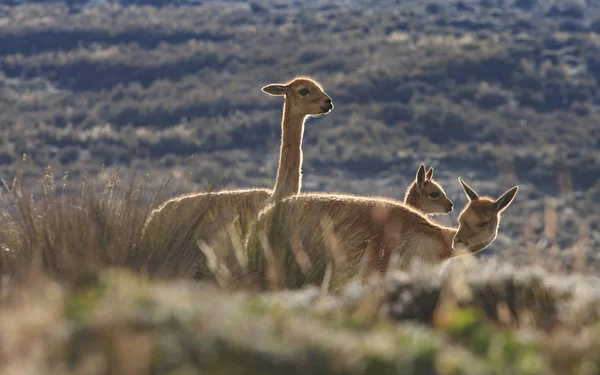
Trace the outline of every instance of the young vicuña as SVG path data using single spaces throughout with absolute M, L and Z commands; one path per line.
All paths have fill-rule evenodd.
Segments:
M 447 196 L 443 188 L 433 178 L 433 168 L 431 167 L 425 173 L 425 167 L 422 163 L 418 170 L 414 182 L 408 188 L 405 195 L 404 203 L 413 207 L 426 214 L 447 214 L 451 212 L 453 208 L 453 202 Z
M 481 197 L 459 177 L 461 184 L 469 200 L 458 219 L 458 228 L 442 226 L 419 211 L 402 202 L 387 198 L 315 193 L 303 194 L 283 200 L 264 209 L 255 224 L 250 230 L 246 242 L 246 253 L 248 257 L 247 281 L 269 288 L 299 287 L 309 283 L 319 283 L 328 278 L 330 288 L 337 288 L 359 273 L 367 277 L 372 271 L 386 272 L 392 254 L 398 257 L 401 268 L 406 268 L 415 260 L 434 266 L 440 265 L 446 260 L 463 255 L 475 253 L 487 247 L 496 238 L 501 212 L 511 203 L 519 188 L 513 187 L 496 200 L 488 197 Z

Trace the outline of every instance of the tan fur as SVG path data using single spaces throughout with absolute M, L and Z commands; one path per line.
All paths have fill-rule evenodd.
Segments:
M 262 207 L 272 191 L 268 189 L 258 189 L 229 190 L 214 192 L 204 192 L 182 195 L 169 200 L 158 209 L 153 211 L 154 217 L 146 223 L 146 230 L 150 232 L 161 232 L 160 227 L 170 225 L 174 227 L 180 227 L 184 224 L 191 224 L 192 219 L 197 218 L 200 222 L 202 232 L 213 233 L 226 223 L 231 221 L 238 215 L 244 217 L 255 215 Z M 240 220 L 241 233 L 246 233 L 247 228 L 246 220 Z M 166 233 L 179 233 L 175 231 Z
M 414 182 L 408 188 L 405 195 L 404 203 L 417 209 L 426 214 L 447 214 L 451 212 L 453 208 L 453 202 L 447 196 L 442 186 L 433 179 L 433 167 L 426 172 L 423 164 L 421 164 L 417 172 Z
M 265 92 L 271 95 L 279 95 L 269 92 L 269 88 L 276 86 L 285 90 L 282 124 L 282 140 L 280 150 L 280 160 L 272 199 L 276 201 L 299 193 L 301 188 L 302 142 L 304 123 L 307 116 L 327 113 L 333 109 L 331 98 L 326 94 L 320 84 L 307 77 L 298 77 L 284 85 L 270 85 L 263 88 Z M 308 94 L 301 96 L 302 90 L 308 90 Z
M 501 213 L 508 207 L 518 192 L 518 187 L 516 186 L 507 191 L 497 199 L 485 196 L 480 196 L 468 185 L 459 177 L 459 180 L 469 200 L 467 207 L 461 213 L 459 217 L 459 225 L 458 232 L 453 241 L 453 247 L 459 253 L 473 253 L 477 251 L 472 249 L 482 249 L 488 246 L 496 237 L 501 217 Z
M 327 266 L 333 269 L 333 275 L 330 286 L 335 289 L 359 273 L 362 260 L 366 276 L 373 271 L 386 272 L 392 253 L 399 257 L 401 267 L 406 267 L 417 259 L 426 264 L 436 266 L 453 257 L 477 252 L 488 246 L 496 236 L 499 215 L 485 197 L 468 203 L 460 215 L 458 228 L 448 227 L 440 225 L 419 211 L 402 202 L 387 198 L 375 197 L 364 197 L 341 194 L 336 195 L 315 193 L 300 195 L 286 199 L 263 210 L 256 224 L 251 228 L 246 243 L 246 252 L 249 256 L 250 281 L 257 282 L 263 287 L 299 287 L 308 283 L 322 282 Z M 474 218 L 482 215 L 496 217 L 495 221 L 475 231 L 471 228 Z M 274 264 L 266 263 L 263 257 L 264 247 L 261 238 L 265 238 L 274 255 Z M 278 277 L 268 279 L 267 269 L 275 267 L 284 270 Z M 305 254 L 310 261 L 310 267 L 300 267 L 297 254 Z M 454 237 L 464 240 L 453 248 Z M 514 197 L 515 191 L 507 203 Z
M 284 96 L 284 102 L 282 120 L 282 138 L 278 171 L 274 190 L 264 188 L 258 189 L 230 190 L 215 192 L 204 192 L 189 194 L 170 199 L 151 212 L 144 227 L 142 242 L 152 250 L 163 249 L 173 241 L 172 236 L 187 236 L 186 243 L 193 247 L 197 246 L 197 240 L 203 240 L 211 246 L 229 247 L 233 245 L 227 238 L 233 233 L 227 232 L 233 222 L 237 223 L 235 235 L 243 242 L 248 223 L 256 218 L 259 211 L 269 199 L 278 200 L 298 193 L 301 185 L 301 171 L 302 157 L 301 146 L 305 120 L 307 116 L 329 113 L 333 108 L 331 98 L 324 92 L 320 84 L 307 77 L 298 77 L 285 84 L 274 84 L 263 87 L 262 91 L 270 95 Z

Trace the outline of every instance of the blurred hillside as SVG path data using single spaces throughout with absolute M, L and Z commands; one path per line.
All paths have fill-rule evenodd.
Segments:
M 595 251 L 600 245 L 600 126 L 598 79 L 600 75 L 600 1 L 479 0 L 475 1 L 313 1 L 309 2 L 159 1 L 148 7 L 148 1 L 70 1 L 66 2 L 18 1 L 0 7 L 0 176 L 8 183 L 16 174 L 22 153 L 28 153 L 28 179 L 32 185 L 48 163 L 76 182 L 86 172 L 93 174 L 118 166 L 130 176 L 150 174 L 149 180 L 157 190 L 170 180 L 166 195 L 202 188 L 219 178 L 222 186 L 271 186 L 276 171 L 282 100 L 261 94 L 260 87 L 268 83 L 285 81 L 301 73 L 318 78 L 335 102 L 332 114 L 308 121 L 304 140 L 304 188 L 402 197 L 420 162 L 431 165 L 458 208 L 465 201 L 455 177 L 461 175 L 482 194 L 497 195 L 517 183 L 522 189 L 503 219 L 498 239 L 487 252 L 524 263 L 540 254 L 560 257 L 569 268 L 572 253 L 583 250 L 591 267 L 599 261 Z M 459 212 L 455 212 L 443 221 L 450 224 Z M 556 256 L 552 252 L 557 248 L 567 250 Z

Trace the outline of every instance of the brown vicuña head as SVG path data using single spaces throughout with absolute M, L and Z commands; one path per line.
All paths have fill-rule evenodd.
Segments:
M 458 220 L 459 224 L 458 231 L 454 237 L 452 246 L 456 252 L 456 256 L 464 254 L 471 254 L 479 251 L 485 248 L 496 238 L 500 220 L 501 212 L 509 206 L 518 191 L 518 186 L 515 186 L 507 191 L 497 199 L 479 195 L 459 177 L 458 179 L 469 201 L 461 213 Z
M 451 212 L 453 208 L 453 202 L 447 196 L 440 184 L 433 180 L 433 168 L 431 167 L 425 173 L 425 167 L 422 163 L 418 170 L 414 181 L 409 187 L 404 198 L 404 202 L 426 214 L 447 214 Z
M 333 109 L 332 99 L 325 93 L 321 85 L 317 82 L 307 77 L 298 77 L 285 84 L 271 84 L 262 88 L 262 91 L 270 95 L 277 96 L 284 96 L 287 104 L 291 104 L 291 111 L 290 115 L 314 115 L 325 114 L 329 112 Z

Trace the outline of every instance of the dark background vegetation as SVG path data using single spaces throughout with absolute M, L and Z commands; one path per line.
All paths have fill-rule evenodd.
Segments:
M 595 267 L 600 241 L 600 125 L 598 78 L 600 74 L 600 1 L 479 0 L 473 1 L 253 1 L 110 1 L 21 1 L 3 2 L 0 13 L 0 175 L 8 184 L 17 173 L 22 153 L 28 153 L 26 181 L 33 186 L 49 163 L 59 179 L 67 171 L 69 184 L 77 183 L 86 172 L 95 176 L 120 166 L 125 177 L 149 175 L 145 189 L 151 194 L 169 182 L 166 195 L 204 188 L 217 179 L 221 186 L 272 186 L 277 160 L 282 100 L 261 94 L 260 87 L 305 73 L 321 81 L 336 106 L 332 114 L 308 121 L 304 141 L 304 189 L 402 197 L 420 162 L 436 168 L 435 174 L 460 209 L 465 199 L 455 178 L 462 175 L 478 192 L 496 196 L 518 183 L 522 189 L 502 220 L 498 240 L 484 252 L 522 263 L 531 261 L 555 268 L 548 260 L 561 258 L 563 266 L 571 267 L 572 254 L 584 252 L 589 267 Z M 451 224 L 459 211 L 441 220 Z
M 600 91 L 600 0 L 517 0 L 324 0 L 304 1 L 104 0 L 82 1 L 7 0 L 0 4 L 0 372 L 59 374 L 253 374 L 301 372 L 305 374 L 600 374 L 600 280 L 598 274 L 600 239 Z M 320 80 L 336 104 L 333 113 L 308 121 L 304 141 L 304 189 L 402 197 L 420 162 L 432 167 L 459 209 L 465 199 L 455 178 L 462 175 L 478 192 L 496 196 L 518 183 L 521 190 L 503 217 L 498 239 L 480 256 L 454 260 L 443 275 L 420 269 L 391 273 L 385 284 L 349 285 L 337 295 L 323 293 L 317 287 L 276 292 L 223 291 L 193 280 L 147 281 L 139 273 L 155 268 L 182 278 L 193 276 L 194 254 L 152 252 L 152 257 L 136 246 L 151 196 L 163 197 L 211 186 L 272 186 L 277 162 L 282 101 L 259 92 L 262 85 L 284 81 L 303 73 Z M 5 193 L 17 175 L 35 197 L 19 187 Z M 134 275 L 104 268 L 125 265 Z M 439 220 L 453 223 L 459 210 Z M 22 179 L 21 156 L 27 155 Z

